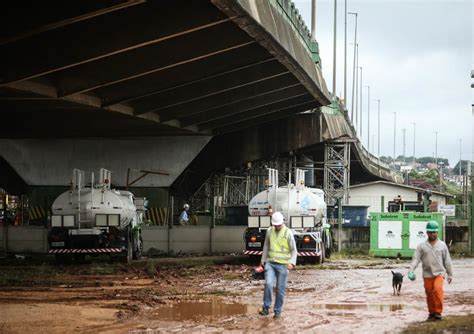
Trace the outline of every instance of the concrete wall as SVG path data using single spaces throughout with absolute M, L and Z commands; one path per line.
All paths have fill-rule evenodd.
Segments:
M 244 249 L 243 234 L 246 227 L 242 226 L 218 226 L 213 229 L 207 226 L 190 226 L 186 227 L 175 227 L 169 230 L 167 227 L 143 227 L 144 251 L 157 250 L 163 252 L 167 252 L 170 250 L 174 252 L 195 253 L 225 253 L 240 252 Z
M 212 251 L 214 253 L 240 253 L 244 249 L 243 234 L 246 227 L 242 226 L 219 226 L 212 229 L 208 226 L 198 226 L 176 227 L 169 230 L 167 227 L 156 226 L 142 227 L 142 234 L 145 252 L 152 250 L 166 253 L 170 251 L 188 253 L 208 253 Z M 8 226 L 7 234 L 8 238 L 8 251 L 12 253 L 46 253 L 48 249 L 47 240 L 47 229 L 40 227 L 32 227 Z M 4 249 L 4 229 L 0 224 L 0 249 Z
M 171 229 L 165 227 L 151 226 L 142 228 L 144 245 L 144 251 L 167 253 L 171 250 L 175 252 L 208 254 L 212 249 L 212 253 L 233 253 L 240 254 L 244 249 L 243 234 L 246 226 L 217 226 L 213 229 L 207 226 L 175 227 Z M 28 227 L 8 226 L 8 249 L 10 253 L 46 253 L 48 248 L 47 241 L 47 229 L 40 227 Z M 370 227 L 358 227 L 356 228 L 341 228 L 342 249 L 369 249 L 370 241 Z M 468 235 L 467 227 L 448 227 L 446 243 L 451 243 L 450 249 L 455 252 L 459 253 L 467 251 Z M 334 246 L 338 245 L 339 233 L 336 226 L 333 231 Z M 0 226 L 0 248 L 3 252 L 4 233 L 3 226 Z
M 12 226 L 8 226 L 7 233 L 8 241 L 7 239 L 8 251 L 14 253 L 46 253 L 48 248 L 47 241 L 47 229 L 40 227 L 30 227 Z M 4 249 L 5 245 L 4 244 L 5 240 L 4 236 L 5 234 L 4 226 L 0 225 L 0 249 Z

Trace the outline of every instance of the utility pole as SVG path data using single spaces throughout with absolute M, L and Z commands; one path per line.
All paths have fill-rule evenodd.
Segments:
M 461 178 L 462 172 L 462 168 L 461 170 L 462 162 L 462 139 L 459 139 L 460 145 L 460 153 L 459 168 L 459 175 Z
M 356 61 L 356 55 L 357 49 L 356 51 L 357 45 L 357 20 L 358 14 L 353 12 L 346 13 L 355 16 L 355 29 L 354 42 L 353 71 L 353 76 L 352 93 L 351 114 L 351 118 L 353 115 L 354 111 L 354 107 L 355 95 L 354 95 L 356 83 L 357 83 L 356 78 L 356 72 L 357 68 Z
M 336 41 L 337 35 L 337 0 L 334 0 L 334 23 L 333 52 L 333 86 L 332 92 L 334 101 L 336 98 L 336 45 L 337 39 Z
M 435 135 L 435 164 L 437 167 L 438 169 L 438 163 L 437 159 L 438 161 L 437 148 L 437 143 L 438 131 L 434 131 Z

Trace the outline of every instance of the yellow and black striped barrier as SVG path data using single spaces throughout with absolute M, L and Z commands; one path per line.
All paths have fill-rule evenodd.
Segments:
M 152 225 L 166 225 L 166 218 L 167 208 L 158 208 L 154 207 L 156 208 L 148 208 L 146 212 L 146 219 L 152 222 Z
M 51 215 L 51 211 L 52 210 L 43 208 L 43 207 L 32 206 L 28 208 L 28 217 L 30 220 L 45 219 L 49 216 Z

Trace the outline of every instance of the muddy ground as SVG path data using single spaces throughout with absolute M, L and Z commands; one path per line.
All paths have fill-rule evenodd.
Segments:
M 48 264 L 27 264 L 26 260 L 0 265 L 0 333 L 62 333 L 66 332 L 105 333 L 199 332 L 246 331 L 337 333 L 366 333 L 399 332 L 413 323 L 424 321 L 427 315 L 421 278 L 412 283 L 405 278 L 401 295 L 393 296 L 391 270 L 406 273 L 410 262 L 384 259 L 333 259 L 322 266 L 300 266 L 289 274 L 288 290 L 282 318 L 278 320 L 258 315 L 262 297 L 263 281 L 251 280 L 252 265 L 237 258 L 202 258 L 198 259 L 151 259 L 135 263 L 130 266 L 103 263 L 63 266 Z M 452 284 L 445 286 L 445 316 L 452 316 L 474 314 L 474 259 L 455 259 L 454 263 L 455 277 Z M 418 268 L 418 277 L 422 274 Z

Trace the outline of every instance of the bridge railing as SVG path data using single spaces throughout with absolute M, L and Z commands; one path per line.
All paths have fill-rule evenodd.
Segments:
M 328 106 L 321 107 L 321 112 L 327 114 L 334 115 L 343 116 L 346 122 L 349 126 L 351 130 L 351 137 L 358 139 L 354 143 L 363 158 L 369 160 L 371 165 L 378 169 L 378 170 L 383 169 L 393 175 L 398 182 L 402 182 L 404 178 L 403 173 L 400 172 L 393 169 L 391 165 L 383 161 L 378 157 L 369 152 L 363 145 L 359 138 L 356 130 L 352 122 L 349 117 L 348 112 L 343 105 L 343 102 L 337 98 L 337 100 L 332 102 L 332 104 Z
M 270 0 L 270 3 L 277 9 L 281 16 L 287 20 L 293 29 L 298 35 L 302 43 L 306 45 L 307 49 L 310 53 L 311 57 L 315 63 L 320 63 L 319 50 L 319 46 L 316 40 L 312 39 L 311 33 L 298 10 L 295 5 L 291 0 Z
M 358 147 L 358 148 L 363 154 L 366 159 L 368 159 L 375 164 L 379 166 L 388 170 L 391 168 L 390 164 L 385 163 L 384 161 L 380 160 L 380 158 L 376 156 L 371 153 L 362 145 L 360 141 L 357 141 L 356 144 Z

